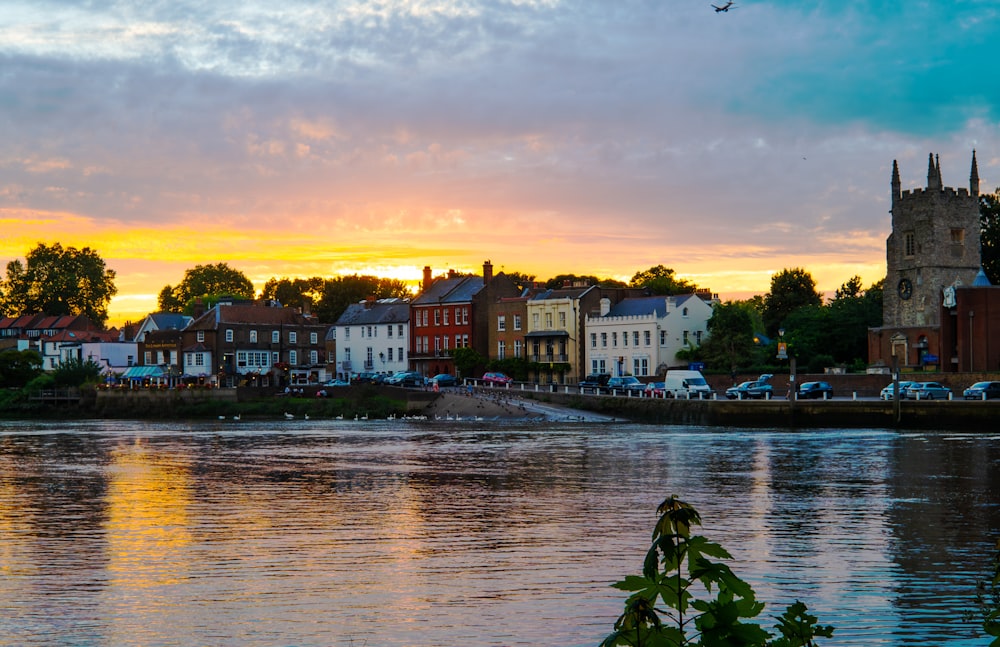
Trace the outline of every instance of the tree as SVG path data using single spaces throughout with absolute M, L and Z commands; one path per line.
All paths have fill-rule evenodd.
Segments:
M 805 270 L 798 267 L 784 270 L 772 276 L 770 293 L 765 294 L 762 314 L 765 331 L 769 336 L 774 337 L 787 316 L 800 307 L 821 305 L 822 299 L 815 287 L 815 282 L 810 274 Z
M 981 264 L 987 277 L 993 285 L 1000 285 L 1000 187 L 992 194 L 980 194 L 981 259 Z
M 60 363 L 51 374 L 56 386 L 77 387 L 87 383 L 94 383 L 98 382 L 103 368 L 91 359 L 83 360 L 72 358 Z
M 860 296 L 862 293 L 862 282 L 860 277 L 855 275 L 842 285 L 840 288 L 836 290 L 834 299 L 838 300 L 846 298 L 854 298 Z
M 158 303 L 161 312 L 182 312 L 195 298 L 217 297 L 221 295 L 253 299 L 255 295 L 253 284 L 241 271 L 232 268 L 227 264 L 223 262 L 217 264 L 199 265 L 185 271 L 184 279 L 176 286 L 167 285 L 159 292 Z
M 293 279 L 283 278 L 279 280 L 274 278 L 268 280 L 261 292 L 261 298 L 269 300 L 275 300 L 285 306 L 305 308 L 308 304 L 310 308 L 319 301 L 323 292 L 324 280 L 319 276 L 306 279 L 297 278 Z
M 20 350 L 9 349 L 0 352 L 0 387 L 23 387 L 32 379 L 41 373 L 43 361 L 39 353 L 33 350 Z
M 560 274 L 546 281 L 544 286 L 548 289 L 558 289 L 563 287 L 567 284 L 571 286 L 578 283 L 595 286 L 612 287 L 626 287 L 626 283 L 613 279 L 600 279 L 596 276 L 590 275 Z
M 721 369 L 733 372 L 751 362 L 754 348 L 754 315 L 752 305 L 742 302 L 728 301 L 714 305 L 712 315 L 707 323 L 708 337 L 699 348 L 700 358 L 709 366 L 717 370 Z
M 684 279 L 676 279 L 674 270 L 666 267 L 661 264 L 644 271 L 638 272 L 634 275 L 629 283 L 630 287 L 646 288 L 653 295 L 672 295 L 692 293 L 697 289 L 696 285 Z
M 645 557 L 642 574 L 629 576 L 612 586 L 631 593 L 613 631 L 599 647 L 751 647 L 815 647 L 815 637 L 831 637 L 835 628 L 818 624 L 816 617 L 808 614 L 806 604 L 796 601 L 778 618 L 778 637 L 774 638 L 754 620 L 766 606 L 757 600 L 752 586 L 738 577 L 726 563 L 710 559 L 731 560 L 731 556 L 721 545 L 691 533 L 693 527 L 701 524 L 700 516 L 693 506 L 672 496 L 663 501 L 657 509 L 660 518 L 654 527 L 652 544 Z
M 410 289 L 403 281 L 372 276 L 360 276 L 355 274 L 325 280 L 320 297 L 313 311 L 321 323 L 335 323 L 349 305 L 359 302 L 369 297 L 378 299 L 391 298 L 408 298 L 412 296 Z
M 23 265 L 18 259 L 8 262 L 6 269 L 6 279 L 0 282 L 0 309 L 11 314 L 85 315 L 96 324 L 103 326 L 108 318 L 108 303 L 117 292 L 115 271 L 107 268 L 102 258 L 88 246 L 78 250 L 73 247 L 63 248 L 58 242 L 50 246 L 40 243 L 26 255 Z

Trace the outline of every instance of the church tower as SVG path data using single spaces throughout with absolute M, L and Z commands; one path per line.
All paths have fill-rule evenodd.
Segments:
M 957 189 L 943 186 L 939 155 L 929 154 L 926 188 L 902 191 L 897 161 L 893 162 L 891 185 L 892 230 L 887 240 L 887 272 L 883 296 L 883 328 L 936 327 L 940 326 L 940 309 L 943 291 L 946 287 L 972 284 L 980 268 L 979 180 L 976 157 L 973 150 L 969 187 Z

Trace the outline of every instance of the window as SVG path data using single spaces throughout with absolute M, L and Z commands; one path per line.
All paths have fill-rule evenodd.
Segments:
M 664 329 L 660 331 L 659 339 L 659 343 L 661 346 L 666 345 L 667 341 L 667 336 L 666 338 L 667 333 Z
M 314 350 L 310 350 L 310 364 L 314 364 L 312 365 L 318 364 L 318 351 Z
M 289 331 L 288 340 L 290 344 L 296 344 L 297 342 L 297 333 L 294 331 Z
M 514 345 L 514 358 L 521 358 L 523 353 L 523 342 L 520 340 L 515 340 Z
M 597 348 L 597 333 L 591 333 L 590 336 L 591 344 L 591 348 Z
M 368 346 L 366 349 L 366 367 L 370 367 L 374 366 L 374 352 L 372 347 Z
M 151 365 L 152 363 L 152 353 L 149 351 L 145 351 L 144 354 L 144 364 L 147 365 Z
M 560 328 L 565 329 L 567 324 L 567 319 L 565 311 L 561 311 L 557 314 L 559 314 L 559 322 Z
M 434 339 L 434 347 L 435 353 L 436 353 L 440 352 L 441 348 L 441 340 L 440 336 L 435 336 Z
M 450 347 L 450 336 L 448 335 L 444 335 L 443 338 L 443 349 L 444 351 L 448 351 Z
M 403 324 L 399 324 L 397 330 L 399 339 L 404 337 L 404 328 Z
M 547 312 L 545 315 L 545 324 L 546 330 L 551 330 L 553 327 L 553 317 L 551 312 Z
M 952 228 L 950 231 L 952 244 L 960 245 L 964 245 L 965 230 L 960 228 Z
M 195 353 L 194 355 L 195 365 L 198 366 L 204 366 L 204 354 L 200 353 Z
M 298 361 L 297 350 L 289 350 L 289 365 L 297 365 Z
M 649 330 L 645 330 L 647 331 L 644 331 L 644 343 L 647 347 L 651 345 L 651 333 Z
M 639 331 L 633 331 L 633 345 L 635 346 L 639 346 Z
M 464 325 L 468 325 L 469 311 L 468 307 L 463 307 L 462 310 L 462 324 Z
M 912 232 L 905 232 L 903 236 L 904 242 L 904 256 L 909 257 L 913 257 L 915 254 L 915 234 Z
M 501 360 L 505 359 L 506 349 L 506 342 L 503 340 L 499 340 L 497 350 L 497 359 Z
M 205 332 L 200 330 L 196 332 L 196 338 L 197 342 L 204 342 L 205 338 Z
M 387 351 L 387 361 L 392 362 L 393 360 L 393 348 L 388 346 Z
M 629 337 L 628 332 L 623 332 L 622 336 L 623 346 L 627 347 L 629 344 Z
M 390 324 L 388 325 L 387 326 L 387 337 L 391 339 L 393 336 L 393 328 L 391 324 Z
M 616 332 L 612 332 L 612 346 L 613 348 L 617 348 L 618 344 L 618 333 Z
M 696 344 L 701 344 L 703 331 L 699 330 L 695 332 L 695 338 Z
M 280 331 L 275 329 L 272 333 L 271 343 L 275 344 L 280 343 Z M 349 332 L 351 331 L 349 329 L 345 329 L 345 340 L 350 338 Z
M 403 347 L 398 347 L 398 360 L 403 362 L 404 358 Z
M 315 346 L 318 342 L 318 333 L 314 332 L 310 332 L 310 344 Z
M 602 332 L 601 335 L 601 347 L 603 348 L 607 348 L 608 344 L 608 337 L 606 332 Z
M 536 331 L 539 327 L 539 313 L 536 312 L 532 314 L 533 327 Z
M 684 330 L 682 334 L 682 341 L 684 344 L 688 344 L 689 338 L 689 331 L 685 330 Z
M 257 331 L 255 330 L 250 330 L 249 333 L 249 342 L 252 343 L 257 343 Z
M 648 376 L 648 358 L 633 358 L 633 375 L 640 376 Z
M 437 326 L 441 325 L 441 310 L 439 309 L 435 309 L 434 312 L 434 325 Z
M 516 313 L 513 317 L 513 328 L 516 332 L 521 330 L 521 316 Z
M 449 323 L 449 310 L 444 308 L 443 313 L 443 325 L 448 327 Z
M 684 307 L 682 310 L 682 316 L 686 318 L 687 317 L 689 316 L 689 311 L 688 307 Z
M 234 333 L 232 329 L 227 329 L 225 332 L 225 341 L 229 343 L 232 343 L 234 339 Z
M 497 320 L 497 329 L 500 333 L 506 331 L 506 319 L 505 315 L 498 315 Z

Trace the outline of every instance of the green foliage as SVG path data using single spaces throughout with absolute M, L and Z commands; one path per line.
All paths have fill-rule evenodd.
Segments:
M 762 316 L 766 334 L 771 337 L 775 336 L 789 314 L 804 306 L 819 306 L 822 302 L 822 298 L 816 290 L 815 282 L 811 275 L 805 270 L 798 267 L 784 270 L 772 276 L 770 292 L 764 296 Z
M 748 366 L 754 354 L 754 316 L 753 307 L 741 302 L 729 301 L 714 305 L 712 315 L 707 323 L 708 337 L 695 352 L 684 353 L 691 356 L 682 359 L 699 359 L 705 362 L 708 367 L 715 370 L 732 371 Z
M 305 279 L 298 278 L 294 279 L 285 278 L 279 279 L 271 278 L 265 284 L 261 293 L 261 298 L 269 300 L 275 300 L 287 307 L 304 308 L 307 304 L 310 308 L 319 301 L 323 293 L 324 279 L 316 277 Z
M 617 280 L 608 278 L 603 279 L 590 275 L 560 274 L 546 281 L 544 285 L 548 289 L 558 289 L 563 287 L 567 284 L 571 286 L 578 283 L 587 285 L 609 287 L 626 287 L 625 283 Z
M 486 365 L 487 359 L 470 347 L 455 348 L 451 352 L 456 368 L 456 377 L 471 377 L 475 375 L 481 367 Z
M 691 533 L 692 526 L 701 525 L 700 516 L 693 506 L 672 496 L 658 506 L 659 519 L 654 527 L 651 546 L 644 561 L 642 575 L 628 576 L 613 587 L 632 593 L 625 603 L 624 613 L 615 622 L 614 631 L 601 643 L 600 647 L 696 647 L 815 647 L 815 636 L 831 637 L 833 627 L 817 625 L 817 618 L 808 614 L 806 606 L 800 602 L 791 605 L 778 620 L 779 637 L 771 642 L 771 635 L 753 620 L 764 610 L 764 604 L 757 601 L 752 587 L 733 573 L 727 565 L 716 560 L 732 559 L 730 555 L 721 545 Z
M 321 323 L 335 323 L 349 305 L 357 303 L 371 296 L 377 299 L 392 298 L 412 298 L 412 291 L 403 281 L 356 274 L 324 280 L 319 298 L 312 311 Z
M 1000 188 L 997 188 L 993 194 L 980 194 L 981 262 L 987 277 L 993 285 L 1000 285 Z
M 108 304 L 117 291 L 114 281 L 116 277 L 115 271 L 106 268 L 104 261 L 95 251 L 88 247 L 79 250 L 73 247 L 63 248 L 58 242 L 50 246 L 40 243 L 28 253 L 23 264 L 17 258 L 6 265 L 6 278 L 0 282 L 0 310 L 10 315 L 41 313 L 52 315 L 84 315 L 99 326 L 103 326 L 108 318 Z
M 971 620 L 977 617 L 981 618 L 983 631 L 989 636 L 993 637 L 989 647 L 1000 647 L 1000 541 L 998 541 L 991 563 L 992 574 L 989 579 L 982 580 L 977 583 L 976 603 L 976 609 L 965 614 L 966 620 Z
M 674 270 L 666 267 L 661 264 L 644 271 L 638 272 L 633 276 L 629 284 L 632 287 L 646 288 L 652 295 L 672 295 L 692 293 L 697 289 L 696 285 L 684 279 L 676 278 Z
M 527 381 L 530 370 L 535 366 L 536 370 L 538 365 L 530 363 L 524 357 L 520 358 L 508 358 L 501 360 L 492 360 L 487 363 L 487 370 L 502 372 L 517 381 Z M 559 365 L 553 367 L 554 370 L 559 370 Z M 548 363 L 543 366 L 548 369 Z M 564 370 L 568 369 L 568 364 L 565 364 L 566 368 Z
M 0 352 L 0 387 L 23 387 L 32 379 L 41 373 L 42 365 L 42 359 L 39 353 L 33 350 L 26 350 L 20 351 L 11 349 Z
M 56 387 L 77 387 L 87 383 L 98 383 L 103 368 L 91 359 L 85 361 L 73 358 L 62 362 L 50 373 Z
M 223 295 L 248 299 L 253 299 L 255 295 L 253 284 L 242 272 L 231 267 L 225 262 L 215 264 L 199 265 L 185 271 L 184 279 L 176 286 L 166 285 L 158 294 L 158 308 L 164 312 L 180 312 L 195 299 Z

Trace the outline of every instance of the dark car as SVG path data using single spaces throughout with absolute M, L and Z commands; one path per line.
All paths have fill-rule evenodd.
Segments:
M 645 391 L 645 384 L 633 376 L 623 376 L 621 377 L 614 377 L 610 378 L 604 388 L 606 391 L 615 392 L 621 392 L 641 394 Z
M 970 400 L 991 399 L 1000 398 L 1000 382 L 993 381 L 991 382 L 978 382 L 972 385 L 963 391 L 963 399 Z
M 405 371 L 400 371 L 385 379 L 385 384 L 404 387 L 421 387 L 425 385 L 425 380 L 424 376 L 417 372 Z
M 611 375 L 606 373 L 590 374 L 583 380 L 579 382 L 578 386 L 581 391 L 594 390 L 599 392 L 604 389 L 611 377 Z
M 769 374 L 763 374 L 757 380 L 747 381 L 726 390 L 725 394 L 728 399 L 769 399 L 773 394 L 773 387 L 769 382 L 773 375 Z
M 798 389 L 798 397 L 801 399 L 828 399 L 833 397 L 833 388 L 829 383 L 820 381 L 814 381 L 812 382 L 805 382 L 800 385 Z
M 436 384 L 440 387 L 455 386 L 457 383 L 457 379 L 451 374 L 444 373 L 433 376 L 429 381 Z
M 892 383 L 883 388 L 880 394 L 880 399 L 885 400 L 891 400 L 895 397 L 894 390 L 894 384 Z M 906 389 L 914 383 L 911 381 L 898 381 L 899 397 L 901 399 L 906 399 Z
M 951 389 L 936 382 L 914 382 L 906 391 L 906 399 L 919 400 L 949 399 L 951 393 Z
M 363 373 L 358 373 L 351 376 L 350 381 L 353 384 L 360 384 L 373 383 L 378 375 L 373 372 L 361 372 Z

